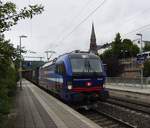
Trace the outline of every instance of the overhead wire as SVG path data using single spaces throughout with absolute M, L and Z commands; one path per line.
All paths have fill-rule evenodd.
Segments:
M 79 18 L 77 17 L 81 17 L 80 16 L 85 9 L 91 2 L 91 0 L 88 0 L 85 5 L 81 8 L 75 16 L 70 20 L 69 25 L 77 19 Z M 61 33 L 62 36 L 62 32 L 63 33 L 67 30 L 68 30 L 69 27 L 65 28 Z
M 97 7 L 86 17 L 78 24 L 74 27 L 72 31 L 68 33 L 65 37 L 63 37 L 61 41 L 62 41 L 68 38 L 78 27 L 82 24 L 93 14 L 101 7 L 102 7 L 107 0 L 105 0 Z
M 57 42 L 58 38 L 63 35 L 66 31 L 67 30 L 68 30 L 72 22 L 73 22 L 80 17 L 80 16 L 85 9 L 91 2 L 91 0 L 88 0 L 85 4 L 78 12 L 74 17 L 74 18 L 71 19 L 68 26 L 62 30 L 63 31 L 59 34 L 57 39 L 52 42 Z
M 128 22 L 132 20 L 132 19 L 136 19 L 134 18 L 136 17 L 143 14 L 148 11 L 150 11 L 150 8 L 148 8 L 144 10 L 135 15 L 134 15 L 126 21 Z
M 81 26 L 79 25 L 81 25 L 93 14 L 101 7 L 104 5 L 107 0 L 105 0 L 99 5 L 90 13 L 78 24 L 66 35 L 58 42 L 61 42 L 68 38 L 76 29 L 79 29 L 77 28 Z M 147 29 L 147 27 L 150 27 L 150 24 L 146 24 L 148 25 L 145 25 L 141 27 L 131 31 L 127 33 L 123 34 L 123 36 L 130 34 L 142 29 Z M 144 13 L 150 9 L 149 7 L 148 9 L 147 9 L 143 11 L 142 11 L 140 15 Z M 128 22 L 132 20 L 133 18 L 132 16 L 132 18 L 128 20 Z M 137 16 L 139 15 L 135 15 L 135 17 Z M 107 42 L 109 42 L 108 40 Z M 57 45 L 58 47 L 58 44 Z
M 124 35 L 124 36 L 127 35 L 131 34 L 138 31 L 142 29 L 147 29 L 147 27 L 150 27 L 150 24 L 146 24 L 148 25 L 145 25 L 136 29 L 133 30 L 125 34 Z
M 148 25 L 145 25 L 136 29 L 133 30 L 129 32 L 122 35 L 123 36 L 125 36 L 131 34 L 140 30 L 143 29 L 145 30 L 146 29 L 150 29 L 150 25 L 150 24 L 146 24 Z M 111 43 L 112 41 L 113 40 L 108 40 L 110 41 L 106 41 L 105 43 L 102 44 L 108 43 Z M 149 28 L 147 28 L 148 26 Z M 142 31 L 143 31 L 144 30 L 142 30 Z
M 78 24 L 66 35 L 58 42 L 61 42 L 68 38 L 79 26 L 80 28 L 80 24 L 81 25 L 92 15 L 100 8 L 105 4 L 107 0 L 103 0 L 101 4 L 100 4 L 91 12 Z M 57 46 L 58 46 L 58 45 L 57 44 Z
M 143 31 L 147 29 L 149 29 L 150 29 L 149 26 L 150 28 L 150 24 L 146 24 L 148 25 L 145 25 L 141 27 L 135 29 L 122 35 L 122 36 L 126 36 L 135 32 L 139 31 L 139 30 Z M 132 19 L 140 15 L 145 13 L 146 12 L 150 10 L 150 8 L 146 9 L 141 12 L 139 12 L 141 13 L 134 16 L 131 17 L 133 18 L 130 18 L 127 22 L 131 21 Z M 105 43 L 107 43 L 113 41 L 111 40 L 110 40 Z M 147 28 L 147 27 L 148 27 L 149 28 Z

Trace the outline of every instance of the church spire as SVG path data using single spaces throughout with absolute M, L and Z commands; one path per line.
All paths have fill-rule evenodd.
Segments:
M 96 54 L 97 54 L 97 50 L 96 37 L 95 33 L 94 24 L 92 22 L 92 30 L 90 40 L 90 52 Z
M 90 37 L 91 42 L 95 42 L 96 44 L 96 38 L 95 33 L 94 24 L 92 22 L 92 27 L 91 38 Z

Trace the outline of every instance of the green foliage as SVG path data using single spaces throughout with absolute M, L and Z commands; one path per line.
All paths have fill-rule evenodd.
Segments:
M 122 54 L 124 53 L 124 56 L 119 57 L 122 58 L 127 58 L 132 57 L 136 57 L 136 56 L 139 52 L 139 48 L 136 44 L 132 44 L 134 43 L 129 39 L 124 39 L 122 43 L 122 49 L 123 53 Z
M 1 36 L 0 43 L 0 56 L 1 54 L 0 59 L 0 113 L 5 114 L 7 114 L 9 111 L 9 98 L 10 100 L 9 96 L 11 96 L 13 92 L 14 93 L 16 86 L 16 73 L 15 68 L 13 62 L 14 57 L 15 59 L 15 49 L 12 44 L 9 43 L 9 41 L 5 41 L 3 36 L 2 38 Z
M 113 53 L 112 49 L 110 48 L 106 50 L 105 51 L 101 56 L 102 59 L 104 59 L 112 57 Z
M 123 39 L 122 41 L 120 34 L 121 33 L 117 33 L 115 38 L 113 42 L 111 43 L 111 47 L 109 49 L 105 50 L 102 56 L 103 56 L 103 58 L 115 56 L 116 57 L 119 59 L 124 58 L 134 57 L 138 54 L 136 53 L 139 53 L 139 48 L 136 44 L 132 44 L 134 43 L 129 39 Z
M 144 64 L 144 77 L 149 77 L 150 75 L 150 60 L 147 60 Z
M 111 54 L 106 56 L 114 56 L 118 58 L 119 59 L 124 58 L 135 57 L 139 52 L 139 48 L 136 44 L 132 44 L 134 43 L 129 39 L 123 39 L 122 41 L 120 34 L 121 33 L 117 33 L 115 38 L 113 42 L 112 41 L 112 46 L 109 50 L 109 53 L 108 52 L 108 50 L 107 50 L 103 53 L 106 54 Z
M 10 40 L 5 40 L 4 32 L 10 30 L 12 26 L 16 25 L 17 24 L 19 20 L 27 18 L 32 18 L 34 15 L 41 14 L 43 10 L 43 7 L 40 5 L 30 5 L 27 7 L 22 8 L 24 9 L 17 10 L 17 8 L 15 4 L 11 2 L 4 2 L 0 1 L 0 127 L 2 123 L 1 118 L 5 114 L 9 113 L 10 105 L 10 100 L 12 96 L 15 92 L 16 88 L 17 76 L 16 78 L 19 65 L 20 56 L 19 55 L 19 50 L 15 48 L 14 47 L 10 42 Z
M 112 47 L 113 55 L 117 57 L 119 57 L 120 53 L 120 51 L 122 48 L 122 40 L 120 34 L 121 33 L 117 33 L 115 39 L 112 43 Z
M 31 18 L 35 15 L 40 14 L 42 13 L 44 9 L 43 6 L 39 5 L 29 5 L 29 7 L 24 7 L 23 9 L 19 10 L 17 10 L 16 5 L 14 3 L 10 2 L 0 2 L 0 18 L 1 16 L 0 23 L 0 31 L 1 33 L 8 30 L 13 26 L 16 25 L 19 20 L 27 18 Z
M 143 49 L 145 51 L 143 52 L 150 51 L 150 42 L 149 44 L 147 43 L 146 43 Z
M 105 50 L 103 54 L 101 56 L 102 59 L 105 64 L 107 64 L 107 68 L 109 72 L 107 72 L 108 76 L 118 76 L 121 72 L 123 68 L 119 63 L 119 59 L 131 57 L 135 57 L 139 51 L 139 47 L 137 45 L 133 44 L 133 43 L 130 39 L 126 39 L 122 40 L 120 34 L 121 33 L 117 33 L 115 38 L 113 42 L 111 43 L 111 47 L 109 49 Z

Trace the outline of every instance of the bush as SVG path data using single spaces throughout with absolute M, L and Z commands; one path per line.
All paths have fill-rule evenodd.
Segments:
M 13 96 L 16 89 L 16 74 L 15 69 L 12 62 L 8 59 L 3 58 L 3 59 L 0 60 L 0 114 L 8 114 L 10 109 L 10 100 L 12 96 Z

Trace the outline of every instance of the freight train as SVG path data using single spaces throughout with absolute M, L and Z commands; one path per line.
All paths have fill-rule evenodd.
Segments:
M 53 60 L 45 64 L 36 70 L 34 71 L 30 71 L 24 72 L 24 77 L 28 78 L 29 80 L 34 79 L 34 82 L 39 84 L 37 85 L 55 94 L 62 100 L 68 103 L 73 103 L 90 102 L 94 102 L 98 100 L 104 100 L 108 98 L 109 94 L 108 90 L 103 86 L 104 83 L 106 78 L 106 74 L 101 60 L 100 60 L 99 56 L 89 53 L 76 51 L 75 52 L 67 53 L 60 56 L 56 59 Z

